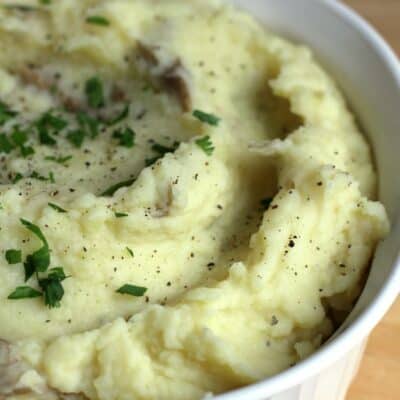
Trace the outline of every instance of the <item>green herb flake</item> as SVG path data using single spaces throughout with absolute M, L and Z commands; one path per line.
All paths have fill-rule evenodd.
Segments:
M 28 136 L 26 131 L 20 130 L 21 129 L 17 126 L 15 126 L 13 131 L 10 137 L 15 144 L 15 145 L 20 146 L 24 145 L 28 139 Z
M 39 3 L 43 5 L 49 5 L 51 4 L 51 0 L 39 0 Z
M 50 252 L 49 247 L 45 245 L 30 255 L 27 256 L 27 262 L 29 257 L 29 262 L 35 270 L 35 272 L 45 272 L 48 268 L 50 264 Z
M 4 103 L 0 101 L 0 126 L 5 124 L 6 122 L 15 117 L 15 116 L 19 114 L 17 112 L 12 110 Z
M 117 290 L 115 291 L 118 293 L 122 294 L 126 294 L 137 297 L 141 297 L 142 296 L 146 293 L 147 289 L 148 288 L 133 285 L 127 284 L 125 284 Z
M 55 267 L 48 270 L 48 278 L 51 279 L 59 280 L 60 282 L 66 279 L 67 277 L 62 267 Z
M 44 235 L 39 227 L 31 222 L 27 220 L 21 218 L 20 221 L 22 224 L 24 226 L 33 233 L 37 236 L 44 245 L 48 246 L 48 243 Z
M 67 140 L 77 148 L 79 148 L 82 146 L 85 136 L 85 132 L 81 129 L 78 129 L 71 131 L 66 135 Z
M 4 134 L 0 134 L 0 153 L 4 153 L 9 154 L 15 147 L 10 141 L 8 137 Z
M 196 140 L 195 142 L 208 156 L 212 155 L 212 154 L 215 149 L 211 140 L 210 141 L 210 137 L 208 135 L 206 136 Z
M 87 132 L 90 137 L 94 138 L 98 136 L 99 132 L 99 121 L 92 117 L 88 114 L 84 112 L 79 112 L 77 115 L 77 119 L 78 123 L 83 130 Z
M 212 114 L 206 113 L 202 111 L 198 110 L 194 110 L 192 115 L 196 118 L 202 122 L 206 123 L 213 126 L 218 126 L 219 123 L 221 119 L 218 117 Z
M 127 252 L 132 256 L 130 257 L 134 257 L 134 252 L 128 247 L 126 247 Z
M 39 279 L 39 285 L 43 291 L 44 299 L 45 304 L 50 308 L 60 308 L 60 302 L 64 295 L 64 289 L 58 276 L 54 274 L 43 279 Z
M 14 184 L 16 183 L 22 179 L 23 179 L 23 175 L 21 173 L 17 173 L 12 180 L 13 185 Z
M 129 104 L 126 104 L 122 111 L 115 117 L 109 121 L 108 122 L 107 124 L 110 126 L 114 125 L 120 122 L 129 116 Z
M 93 24 L 101 26 L 108 26 L 110 25 L 110 21 L 104 17 L 103 16 L 93 15 L 95 16 L 90 16 L 86 18 L 86 22 L 90 24 Z
M 59 206 L 53 203 L 49 202 L 48 205 L 55 210 L 60 213 L 67 213 L 67 211 Z
M 35 150 L 30 146 L 20 146 L 21 155 L 25 158 L 31 155 L 35 154 Z
M 126 147 L 131 148 L 135 145 L 135 135 L 136 135 L 134 131 L 128 127 L 125 128 L 116 130 L 113 134 L 113 138 L 118 139 L 119 139 L 119 145 L 122 146 Z
M 6 251 L 5 255 L 6 261 L 7 259 L 8 264 L 12 265 L 13 264 L 17 264 L 21 262 L 22 260 L 22 254 L 21 250 L 11 249 L 10 249 Z
M 116 212 L 114 213 L 116 218 L 122 218 L 130 216 L 128 215 L 130 214 L 120 212 Z
M 67 155 L 69 156 L 61 157 L 63 156 L 58 157 L 52 156 L 46 156 L 45 159 L 46 161 L 50 161 L 63 165 L 68 161 L 72 159 L 74 157 L 71 155 Z
M 133 179 L 132 179 L 120 182 L 110 187 L 103 192 L 102 191 L 101 196 L 106 196 L 106 197 L 114 195 L 115 192 L 119 189 L 123 187 L 127 187 L 132 185 L 135 182 L 136 178 L 135 178 Z
M 52 146 L 56 144 L 56 140 L 51 136 L 46 126 L 42 125 L 38 125 L 37 127 L 39 135 L 39 140 L 40 144 Z
M 103 107 L 105 103 L 104 96 L 103 87 L 102 83 L 98 77 L 92 77 L 86 82 L 85 87 L 85 91 L 87 98 L 88 103 L 90 107 L 97 108 Z
M 15 289 L 8 297 L 8 299 L 14 300 L 41 297 L 42 293 L 35 289 L 28 286 L 20 286 Z
M 56 132 L 54 133 L 57 133 L 63 129 L 68 125 L 68 122 L 62 118 L 58 116 L 53 115 L 51 111 L 49 111 L 42 115 L 42 116 L 39 122 L 39 124 L 44 125 L 44 126 L 53 128 Z

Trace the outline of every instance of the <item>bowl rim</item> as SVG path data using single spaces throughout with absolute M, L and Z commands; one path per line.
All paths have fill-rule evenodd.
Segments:
M 371 303 L 355 320 L 350 326 L 309 357 L 292 367 L 276 375 L 245 387 L 231 391 L 215 397 L 218 400 L 241 400 L 251 398 L 259 398 L 273 395 L 291 388 L 306 380 L 339 360 L 342 356 L 350 351 L 359 343 L 367 337 L 395 301 L 400 291 L 400 250 L 398 250 L 392 269 L 384 284 L 377 295 Z M 400 63 L 394 51 L 374 27 L 355 11 L 340 1 L 336 0 L 312 0 L 326 7 L 330 13 L 334 14 L 350 25 L 368 42 L 387 66 L 397 87 L 400 92 Z M 400 218 L 396 218 L 392 228 L 392 234 L 400 223 Z

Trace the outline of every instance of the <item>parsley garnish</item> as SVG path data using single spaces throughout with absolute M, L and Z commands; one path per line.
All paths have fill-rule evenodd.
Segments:
M 39 139 L 40 143 L 45 145 L 49 145 L 51 146 L 56 144 L 56 140 L 50 135 L 48 130 L 46 126 L 42 125 L 37 125 L 37 127 L 39 134 Z
M 10 141 L 8 137 L 4 134 L 0 134 L 0 153 L 3 152 L 9 154 L 15 147 Z
M 128 247 L 126 247 L 126 249 L 131 256 L 134 257 L 134 252 Z
M 50 252 L 47 240 L 38 226 L 26 220 L 20 219 L 22 224 L 39 238 L 43 245 L 40 249 L 29 255 L 28 255 L 24 264 L 25 272 L 25 280 L 28 280 L 32 276 L 34 272 L 42 272 L 46 271 L 50 264 Z
M 60 156 L 61 157 L 47 156 L 46 155 L 45 160 L 50 161 L 56 162 L 56 163 L 64 165 L 62 164 L 64 164 L 68 161 L 74 157 L 71 155 L 69 155 L 64 157 Z
M 88 114 L 84 112 L 79 112 L 77 115 L 77 119 L 78 123 L 83 130 L 84 130 L 93 138 L 97 137 L 99 133 L 99 121 L 92 117 Z
M 135 182 L 136 178 L 120 182 L 110 187 L 103 192 L 102 191 L 101 196 L 112 196 L 119 188 L 130 186 Z
M 86 18 L 86 22 L 92 24 L 94 24 L 102 26 L 109 26 L 110 24 L 109 20 L 102 16 L 90 16 Z
M 52 127 L 55 131 L 54 133 L 56 134 L 63 129 L 68 125 L 68 122 L 60 117 L 56 116 L 51 113 L 51 111 L 47 111 L 49 112 L 44 113 L 38 123 L 47 127 Z
M 113 134 L 113 138 L 119 139 L 119 145 L 130 148 L 134 146 L 135 144 L 135 135 L 136 135 L 134 131 L 128 127 L 125 127 L 127 128 L 115 130 Z
M 21 130 L 20 131 L 19 126 L 15 126 L 14 129 L 14 130 L 10 137 L 17 146 L 21 146 L 25 144 L 28 139 L 28 137 L 26 131 Z
M 4 103 L 0 101 L 0 125 L 2 125 L 14 117 L 18 114 L 17 112 L 12 110 Z
M 37 290 L 32 288 L 28 286 L 20 286 L 15 289 L 8 297 L 8 299 L 16 300 L 17 299 L 21 299 L 32 298 L 41 297 L 42 293 Z
M 127 294 L 132 296 L 139 297 L 143 296 L 144 294 L 147 290 L 147 288 L 133 285 L 127 284 L 125 284 L 117 290 L 115 291 L 118 293 L 123 294 Z
M 168 147 L 160 144 L 158 143 L 154 143 L 151 148 L 153 151 L 158 153 L 158 155 L 154 157 L 145 160 L 146 167 L 147 166 L 149 166 L 153 164 L 165 155 L 165 154 L 174 152 L 179 146 L 180 144 L 178 141 L 174 142 L 172 147 Z
M 35 152 L 35 150 L 30 146 L 22 146 L 20 147 L 21 155 L 25 158 L 29 156 L 34 154 Z
M 51 183 L 55 183 L 54 175 L 53 172 L 50 171 L 49 174 L 49 176 L 47 177 L 40 175 L 37 171 L 33 171 L 29 177 L 29 178 L 34 179 L 36 179 L 42 181 L 50 181 Z
M 44 299 L 45 304 L 50 308 L 57 308 L 61 306 L 60 302 L 64 294 L 64 289 L 61 283 L 66 278 L 62 268 L 56 268 L 49 271 L 47 278 L 39 279 L 39 285 L 43 291 Z
M 22 260 L 22 254 L 21 250 L 11 249 L 10 249 L 6 251 L 5 255 L 6 261 L 7 259 L 8 264 L 16 264 L 21 262 Z
M 85 134 L 85 132 L 81 129 L 77 129 L 72 131 L 71 131 L 68 133 L 66 137 L 69 142 L 73 144 L 76 148 L 80 148 L 81 147 L 84 140 Z
M 111 126 L 118 123 L 119 122 L 126 118 L 129 114 L 129 104 L 126 104 L 123 110 L 115 117 L 109 121 L 108 122 L 107 124 Z
M 21 223 L 34 234 L 42 243 L 42 248 L 27 256 L 24 263 L 25 281 L 29 280 L 35 273 L 39 284 L 39 285 L 43 292 L 40 292 L 27 286 L 17 288 L 9 297 L 9 299 L 15 299 L 31 297 L 38 297 L 43 296 L 45 304 L 50 308 L 59 307 L 61 299 L 64 295 L 64 290 L 61 283 L 66 277 L 62 267 L 58 267 L 48 270 L 50 263 L 50 251 L 47 240 L 39 227 L 31 222 L 23 219 L 20 219 Z M 47 272 L 47 276 L 41 278 L 40 273 Z
M 209 156 L 212 154 L 215 149 L 211 140 L 210 141 L 210 137 L 208 135 L 206 136 L 196 140 L 195 143 Z
M 21 180 L 22 178 L 23 180 L 23 175 L 21 173 L 17 173 L 12 180 L 12 184 L 13 182 L 14 184 Z
M 39 3 L 45 5 L 49 5 L 51 4 L 51 0 L 39 0 Z
M 206 123 L 213 126 L 218 126 L 219 123 L 221 119 L 218 117 L 212 114 L 206 113 L 202 111 L 198 110 L 194 110 L 192 115 L 196 118 L 202 122 Z
M 24 219 L 20 219 L 20 222 L 29 230 L 37 236 L 44 245 L 48 246 L 48 243 L 44 235 L 39 227 L 31 222 Z
M 48 205 L 52 208 L 60 213 L 66 213 L 67 211 L 59 206 L 53 203 L 50 203 L 49 201 Z
M 130 214 L 120 212 L 116 212 L 114 213 L 116 218 L 121 218 L 130 216 L 128 215 Z
M 85 87 L 85 91 L 87 98 L 88 103 L 90 107 L 97 108 L 103 107 L 105 103 L 102 83 L 99 78 L 95 77 L 91 77 L 86 83 Z

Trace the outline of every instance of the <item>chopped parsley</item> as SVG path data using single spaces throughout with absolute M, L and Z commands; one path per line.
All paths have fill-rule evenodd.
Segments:
M 28 255 L 24 264 L 25 272 L 25 279 L 26 281 L 32 276 L 34 272 L 42 272 L 46 271 L 50 264 L 50 250 L 47 241 L 40 228 L 36 225 L 26 220 L 20 219 L 21 223 L 29 230 L 42 242 L 43 246 L 32 254 Z
M 36 274 L 37 281 L 42 292 L 27 286 L 19 287 L 9 295 L 8 299 L 16 299 L 38 297 L 43 297 L 45 305 L 50 308 L 59 307 L 61 299 L 64 295 L 64 289 L 61 282 L 67 278 L 62 267 L 48 269 L 50 264 L 50 251 L 47 240 L 39 227 L 31 222 L 21 218 L 21 223 L 37 237 L 42 243 L 42 247 L 37 250 L 33 253 L 28 255 L 24 263 L 25 281 L 28 281 L 32 276 Z M 22 261 L 21 252 L 18 250 L 7 250 L 6 257 L 8 252 L 11 262 L 15 263 Z M 47 271 L 47 275 L 43 276 L 41 275 Z
M 118 293 L 123 294 L 127 294 L 132 296 L 139 297 L 143 296 L 147 290 L 147 288 L 133 285 L 127 284 L 125 284 L 117 290 L 115 291 Z
M 208 156 L 212 155 L 212 154 L 215 149 L 211 140 L 210 141 L 210 137 L 208 135 L 206 136 L 196 140 L 195 142 Z
M 10 249 L 6 251 L 5 255 L 6 261 L 7 259 L 8 264 L 12 265 L 13 264 L 17 264 L 21 262 L 22 260 L 22 254 L 21 250 L 11 249 Z
M 45 125 L 39 125 L 41 124 L 37 125 L 37 129 L 39 134 L 39 138 L 40 144 L 52 146 L 56 144 L 56 140 L 51 136 L 48 129 Z
M 131 148 L 135 145 L 135 133 L 131 128 L 127 127 L 125 127 L 127 128 L 115 130 L 112 137 L 119 140 L 119 145 L 122 146 L 126 147 Z
M 130 214 L 120 212 L 116 212 L 114 213 L 116 218 L 122 218 L 130 216 L 128 215 Z
M 17 299 L 21 299 L 32 298 L 41 297 L 42 293 L 35 289 L 28 286 L 20 286 L 15 289 L 8 297 L 8 299 L 16 300 Z
M 0 134 L 0 153 L 10 153 L 15 147 L 10 141 L 8 137 L 4 134 Z
M 87 101 L 90 107 L 97 108 L 103 107 L 105 103 L 104 98 L 103 86 L 102 83 L 98 77 L 92 77 L 86 82 L 85 87 L 85 92 L 87 97 Z
M 67 211 L 59 206 L 53 203 L 49 202 L 48 205 L 55 210 L 60 213 L 66 213 Z
M 49 5 L 51 4 L 51 0 L 39 0 L 39 3 L 43 5 Z
M 29 230 L 36 236 L 37 236 L 42 243 L 47 246 L 48 246 L 48 243 L 44 235 L 39 227 L 31 222 L 24 219 L 20 219 L 20 222 Z
M 103 192 L 102 191 L 101 196 L 112 196 L 119 188 L 130 186 L 135 182 L 136 178 L 132 179 L 120 182 L 110 187 Z
M 29 156 L 34 154 L 35 152 L 35 150 L 30 146 L 20 146 L 21 155 L 25 158 Z
M 110 21 L 104 17 L 103 16 L 93 15 L 95 16 L 90 16 L 86 18 L 86 22 L 92 24 L 103 26 L 108 26 L 110 25 Z
M 64 289 L 61 283 L 66 277 L 63 271 L 62 272 L 58 270 L 59 271 L 54 271 L 49 273 L 47 277 L 43 279 L 39 279 L 39 286 L 43 291 L 44 301 L 46 305 L 50 308 L 57 308 L 61 306 L 60 302 L 64 295 Z
M 126 249 L 131 256 L 132 257 L 134 257 L 134 252 L 128 247 L 126 247 Z
M 47 177 L 40 175 L 37 171 L 33 171 L 29 177 L 29 178 L 34 179 L 36 179 L 42 181 L 50 181 L 51 183 L 55 183 L 54 175 L 53 172 L 50 171 L 49 174 L 49 176 Z
M 158 143 L 153 143 L 153 144 L 151 148 L 154 152 L 158 153 L 158 155 L 154 157 L 146 159 L 145 164 L 147 167 L 152 165 L 165 155 L 165 154 L 174 152 L 179 146 L 180 144 L 179 142 L 175 141 L 172 147 L 168 147 Z
M 15 117 L 15 116 L 19 114 L 17 112 L 12 110 L 4 103 L 0 101 L 0 126 L 4 124 L 11 119 Z
M 52 161 L 59 164 L 63 165 L 68 161 L 72 159 L 74 157 L 71 155 L 67 155 L 69 156 L 61 157 L 63 156 L 58 157 L 50 156 L 46 156 L 45 159 L 47 161 Z
M 218 126 L 219 123 L 221 119 L 218 117 L 212 114 L 206 113 L 202 111 L 198 110 L 194 110 L 192 115 L 196 118 L 202 122 L 206 123 L 213 126 Z
M 15 125 L 14 130 L 10 136 L 15 145 L 20 146 L 24 145 L 27 141 L 28 139 L 27 132 L 22 130 L 20 130 L 19 126 L 16 126 Z
M 78 123 L 83 130 L 92 138 L 94 138 L 98 136 L 99 132 L 99 121 L 92 117 L 88 114 L 84 112 L 79 112 L 77 115 L 77 119 Z
M 111 126 L 116 124 L 125 119 L 129 114 L 129 104 L 126 104 L 122 111 L 114 117 L 114 118 L 107 122 L 107 124 Z
M 13 185 L 14 184 L 16 183 L 22 179 L 23 179 L 23 175 L 21 173 L 17 173 L 12 180 Z
M 77 148 L 79 148 L 82 146 L 85 136 L 85 132 L 81 129 L 78 129 L 71 131 L 66 135 L 67 140 Z
M 47 111 L 49 112 L 44 113 L 38 122 L 39 125 L 45 126 L 49 128 L 53 128 L 55 132 L 53 133 L 57 134 L 68 125 L 68 122 L 62 118 L 57 116 L 53 115 L 51 111 Z

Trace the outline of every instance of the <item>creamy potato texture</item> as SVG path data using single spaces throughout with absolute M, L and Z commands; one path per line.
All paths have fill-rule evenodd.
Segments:
M 15 399 L 85 398 L 106 400 L 139 399 L 200 399 L 207 393 L 219 393 L 264 379 L 293 365 L 317 349 L 350 310 L 359 293 L 376 244 L 389 230 L 383 205 L 374 201 L 376 181 L 370 150 L 336 86 L 306 48 L 292 44 L 264 30 L 253 18 L 231 7 L 212 0 L 107 0 L 10 1 L 0 6 L 0 166 L 0 339 L 0 397 Z M 23 285 L 25 292 L 7 298 Z M 130 284 L 128 294 L 117 290 Z

